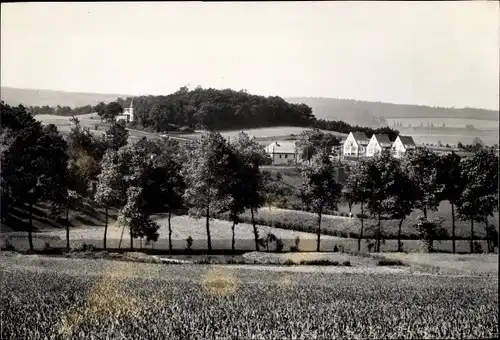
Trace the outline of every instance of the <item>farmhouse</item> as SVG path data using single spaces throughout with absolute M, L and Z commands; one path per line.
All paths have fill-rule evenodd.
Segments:
M 384 134 L 380 134 L 378 135 L 374 134 L 371 138 L 367 146 L 366 151 L 366 156 L 368 157 L 372 157 L 378 153 L 382 152 L 382 150 L 387 150 L 391 148 L 392 144 L 390 140 L 388 135 Z
M 398 136 L 392 145 L 391 152 L 392 153 L 394 157 L 399 158 L 403 157 L 403 156 L 407 151 L 416 149 L 416 145 L 412 137 L 410 136 Z
M 296 141 L 276 141 L 266 146 L 265 150 L 271 157 L 273 165 L 297 165 L 297 152 Z
M 122 119 L 126 121 L 128 123 L 133 121 L 134 119 L 134 118 L 133 99 L 132 97 L 129 108 L 124 108 L 123 114 L 116 116 L 116 121 L 118 121 Z
M 343 143 L 343 154 L 344 158 L 355 158 L 364 157 L 366 153 L 366 147 L 369 143 L 369 139 L 364 132 L 354 131 L 356 132 L 350 132 L 346 139 Z

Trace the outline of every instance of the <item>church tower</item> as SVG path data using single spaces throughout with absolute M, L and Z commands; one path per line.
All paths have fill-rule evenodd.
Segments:
M 132 122 L 134 119 L 133 99 L 133 96 L 131 99 L 130 105 L 129 107 L 124 109 L 123 115 L 126 116 L 127 116 L 127 122 Z

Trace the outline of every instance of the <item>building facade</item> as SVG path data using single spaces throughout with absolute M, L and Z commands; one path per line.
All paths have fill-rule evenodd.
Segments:
M 295 141 L 276 141 L 266 146 L 265 151 L 270 155 L 273 165 L 296 165 L 298 161 L 298 157 L 296 143 Z
M 129 108 L 124 108 L 123 114 L 116 116 L 116 121 L 118 121 L 122 119 L 129 123 L 134 121 L 134 114 L 133 103 L 133 99 L 132 97 Z

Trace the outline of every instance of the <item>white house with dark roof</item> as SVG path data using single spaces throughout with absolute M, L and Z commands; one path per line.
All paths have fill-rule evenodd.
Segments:
M 355 158 L 364 157 L 366 153 L 366 148 L 369 142 L 369 139 L 364 132 L 354 131 L 356 132 L 350 132 L 349 134 L 343 143 L 343 148 L 342 146 L 343 154 L 344 158 Z
M 271 156 L 273 166 L 274 165 L 296 165 L 298 160 L 297 153 L 296 141 L 275 141 L 265 147 L 265 151 Z
M 388 135 L 384 134 L 374 134 L 371 138 L 367 146 L 366 151 L 366 156 L 368 157 L 372 157 L 377 154 L 382 152 L 382 150 L 390 150 L 392 146 L 392 142 L 390 140 Z
M 412 137 L 410 136 L 398 136 L 392 145 L 391 149 L 391 153 L 395 156 L 393 157 L 400 158 L 404 156 L 404 155 L 407 151 L 416 149 L 416 145 Z

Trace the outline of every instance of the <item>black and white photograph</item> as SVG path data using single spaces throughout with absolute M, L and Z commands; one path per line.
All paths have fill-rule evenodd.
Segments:
M 500 1 L 197 1 L 159 2 L 5 2 L 1 3 L 0 92 L 0 340 L 237 339 L 497 339 L 499 335 L 499 153 Z

